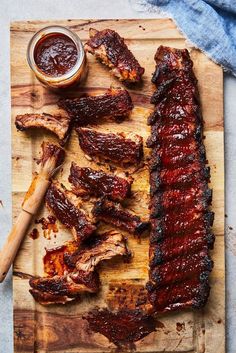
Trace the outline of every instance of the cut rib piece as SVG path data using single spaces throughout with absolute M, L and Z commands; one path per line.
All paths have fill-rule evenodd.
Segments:
M 139 235 L 149 228 L 149 222 L 142 222 L 139 216 L 137 216 L 123 208 L 120 204 L 112 202 L 104 198 L 95 203 L 94 207 L 92 211 L 93 215 L 95 216 L 97 220 L 100 220 L 113 225 L 126 231 L 132 234 Z
M 90 38 L 87 42 L 84 47 L 86 51 L 92 54 L 102 62 L 106 65 L 111 68 L 112 73 L 122 81 L 128 83 L 139 82 L 144 72 L 144 68 L 142 68 L 132 53 L 128 48 L 124 41 L 124 39 L 120 37 L 118 33 L 110 29 L 105 29 L 101 31 L 97 31 L 96 29 L 90 28 L 89 33 Z
M 119 348 L 123 351 L 122 346 L 127 352 L 127 348 L 133 348 L 133 342 L 140 340 L 155 330 L 156 326 L 156 321 L 151 315 L 145 314 L 140 310 L 130 310 L 126 309 L 124 310 L 120 310 L 116 312 L 112 312 L 107 309 L 99 310 L 95 309 L 88 313 L 84 318 L 89 322 L 89 326 L 94 332 L 98 332 L 108 338 L 110 342 L 112 342 Z
M 77 128 L 76 130 L 78 134 L 80 146 L 84 153 L 92 157 L 97 157 L 114 162 L 121 165 L 132 164 L 139 164 L 143 156 L 143 141 L 142 137 L 137 135 L 131 134 L 121 133 L 117 134 L 109 133 L 102 133 L 91 129 L 85 128 Z
M 73 162 L 72 162 L 70 170 L 70 174 L 68 180 L 73 186 L 73 192 L 79 195 L 86 195 L 88 194 L 98 196 L 105 196 L 115 201 L 121 201 L 130 196 L 131 189 L 131 185 L 133 181 L 132 177 L 124 178 L 110 174 L 108 174 L 100 170 L 99 171 L 88 168 L 82 168 L 78 166 Z
M 192 308 L 197 309 L 203 307 L 206 303 L 210 292 L 210 288 L 208 278 L 199 281 L 199 278 L 194 278 L 188 279 L 182 282 L 174 283 L 168 285 L 157 289 L 150 281 L 147 285 L 147 288 L 149 292 L 149 300 L 153 307 L 155 312 L 161 313 L 179 310 L 183 309 Z
M 150 270 L 150 280 L 157 286 L 163 286 L 172 283 L 182 281 L 189 278 L 199 277 L 199 280 L 205 278 L 213 268 L 213 263 L 208 254 L 207 249 L 203 249 L 196 253 L 175 258 L 170 261 L 155 267 Z
M 114 257 L 120 256 L 124 256 L 128 257 L 130 254 L 127 247 L 126 241 L 122 234 L 115 231 L 111 231 L 99 235 L 94 239 L 91 245 L 82 250 L 78 250 L 71 254 L 64 252 L 64 258 L 65 264 L 70 268 L 75 268 L 79 271 L 83 271 L 88 272 L 94 271 L 95 268 L 101 261 L 108 260 Z
M 59 107 L 65 109 L 69 115 L 77 125 L 86 125 L 90 123 L 99 123 L 100 119 L 107 117 L 111 118 L 115 118 L 120 121 L 129 115 L 129 114 L 133 108 L 133 104 L 130 96 L 127 90 L 119 88 L 109 88 L 105 94 L 94 96 L 89 96 L 77 98 L 73 98 L 61 99 L 58 103 Z
M 74 236 L 75 240 L 79 243 L 83 241 L 90 236 L 94 232 L 96 228 L 95 226 L 85 213 L 79 206 L 79 201 L 75 195 L 71 192 L 62 187 L 58 182 L 53 182 L 49 188 L 46 194 L 45 201 L 46 199 L 46 205 L 53 213 L 61 223 L 71 230 L 71 231 Z
M 164 239 L 162 242 L 150 246 L 150 251 L 149 255 L 150 259 L 150 268 L 156 267 L 158 265 L 162 263 L 178 257 L 190 254 L 193 254 L 201 249 L 208 248 L 212 250 L 215 238 L 213 234 L 207 230 L 203 229 L 200 231 L 198 230 L 194 232 L 189 231 L 186 235 L 181 236 L 177 236 Z
M 65 144 L 69 135 L 71 127 L 71 118 L 67 116 L 54 115 L 43 113 L 41 114 L 31 114 L 17 115 L 15 120 L 15 124 L 17 129 L 23 131 L 32 128 L 44 128 L 56 134 L 59 140 L 61 145 Z
M 84 292 L 96 293 L 99 290 L 100 282 L 98 274 L 95 272 L 91 272 L 87 273 L 83 271 L 78 271 L 63 276 L 55 276 L 51 278 L 45 277 L 34 278 L 29 281 L 31 287 L 30 292 L 33 296 L 36 301 L 44 305 L 54 304 L 58 303 L 60 304 L 64 304 L 67 302 L 78 299 L 80 294 Z

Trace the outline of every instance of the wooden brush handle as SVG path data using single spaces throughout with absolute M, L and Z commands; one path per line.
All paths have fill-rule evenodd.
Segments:
M 6 242 L 1 251 L 0 256 L 0 282 L 3 281 L 16 256 L 18 250 L 24 237 L 33 216 L 37 211 L 45 194 L 50 183 L 51 182 L 37 175 L 33 180 L 22 205 L 22 209 L 16 221 L 16 222 L 7 238 Z

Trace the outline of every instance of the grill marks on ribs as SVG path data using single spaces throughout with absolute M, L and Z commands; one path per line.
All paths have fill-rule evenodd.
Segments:
M 109 88 L 105 94 L 93 96 L 89 96 L 77 98 L 73 98 L 61 99 L 58 104 L 61 108 L 65 109 L 76 125 L 86 125 L 90 123 L 94 123 L 99 122 L 100 119 L 105 118 L 114 118 L 119 121 L 120 121 L 127 117 L 133 108 L 133 104 L 130 96 L 127 90 L 119 88 Z
M 110 29 L 105 29 L 101 31 L 97 31 L 96 29 L 90 28 L 89 33 L 90 38 L 85 45 L 85 50 L 92 54 L 111 69 L 112 73 L 122 81 L 126 83 L 140 82 L 142 76 L 144 72 L 144 68 L 142 68 L 134 56 L 118 33 Z
M 80 146 L 84 153 L 92 157 L 100 158 L 104 160 L 108 160 L 118 164 L 122 166 L 129 164 L 135 165 L 139 164 L 143 156 L 143 139 L 141 136 L 123 132 L 115 134 L 113 133 L 104 133 L 87 128 L 77 128 L 76 130 L 78 134 Z
M 70 170 L 70 174 L 68 180 L 73 186 L 73 192 L 78 195 L 86 195 L 88 194 L 98 196 L 105 196 L 115 201 L 121 201 L 130 196 L 131 190 L 131 185 L 133 181 L 132 177 L 124 178 L 103 172 L 102 170 L 94 170 L 90 168 L 86 167 L 82 168 L 78 166 L 73 162 L 72 162 Z
M 96 270 L 97 265 L 101 262 L 119 256 L 123 257 L 131 255 L 128 251 L 126 241 L 122 234 L 114 231 L 110 231 L 99 235 L 95 238 L 90 246 L 82 250 L 78 250 L 71 252 L 71 246 L 67 244 L 56 253 L 56 249 L 55 249 L 53 258 L 55 265 L 52 266 L 53 272 L 57 271 L 61 275 L 56 275 L 52 277 L 44 277 L 32 278 L 29 283 L 31 287 L 30 292 L 33 296 L 35 300 L 44 305 L 55 304 L 55 303 L 64 304 L 70 301 L 79 299 L 80 294 L 85 292 L 94 293 L 98 292 L 100 285 L 99 275 Z M 49 265 L 47 262 L 47 273 L 50 273 Z M 62 251 L 64 250 L 64 256 L 62 261 Z M 64 273 L 59 272 L 64 269 Z M 54 251 L 51 248 L 51 253 Z
M 197 82 L 192 69 L 192 63 L 187 50 L 179 50 L 161 46 L 155 55 L 156 69 L 152 79 L 157 88 L 150 101 L 155 105 L 154 111 L 148 119 L 148 123 L 151 127 L 151 134 L 146 145 L 152 149 L 150 160 L 150 190 L 151 194 L 150 209 L 150 217 L 151 227 L 149 256 L 150 262 L 149 280 L 147 287 L 149 294 L 149 300 L 155 312 L 163 312 L 191 307 L 200 308 L 206 303 L 210 290 L 208 277 L 213 265 L 209 255 L 209 251 L 214 245 L 214 236 L 211 232 L 214 214 L 208 210 L 212 197 L 212 191 L 207 187 L 210 179 L 210 169 L 206 165 L 206 159 L 202 136 L 203 125 L 200 108 Z
M 119 203 L 115 203 L 104 198 L 95 203 L 94 207 L 92 211 L 93 214 L 97 220 L 102 221 L 106 223 L 111 224 L 132 234 L 136 235 L 140 235 L 149 228 L 149 223 L 141 221 L 140 217 L 123 208 Z
M 43 113 L 41 114 L 31 114 L 17 115 L 15 121 L 16 128 L 21 131 L 27 130 L 33 128 L 43 128 L 52 132 L 57 135 L 61 145 L 65 144 L 69 135 L 71 128 L 71 118 L 67 116 L 54 115 Z
M 91 235 L 95 231 L 96 227 L 81 208 L 78 200 L 76 196 L 71 192 L 62 187 L 59 182 L 53 182 L 49 188 L 46 194 L 45 201 L 46 199 L 46 205 L 53 213 L 61 223 L 71 230 L 71 231 L 74 236 L 75 240 L 79 243 L 83 241 Z

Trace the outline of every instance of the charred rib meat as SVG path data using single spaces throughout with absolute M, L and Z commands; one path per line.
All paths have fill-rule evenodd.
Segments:
M 86 247 L 82 250 L 78 250 L 78 244 L 76 250 L 74 250 L 76 246 L 75 242 L 67 243 L 58 249 L 51 249 L 49 257 L 46 260 L 46 273 L 54 277 L 44 277 L 32 278 L 29 283 L 31 287 L 30 292 L 38 303 L 45 305 L 58 303 L 63 304 L 70 301 L 79 299 L 80 294 L 84 292 L 95 293 L 99 290 L 100 282 L 96 267 L 101 262 L 119 256 L 129 256 L 130 254 L 127 248 L 126 241 L 122 234 L 112 231 L 95 236 L 90 246 Z
M 151 226 L 149 258 L 150 262 L 149 280 L 147 287 L 149 294 L 149 300 L 153 307 L 153 312 L 163 312 L 191 307 L 200 308 L 206 303 L 209 293 L 209 274 L 212 269 L 213 263 L 210 258 L 209 251 L 214 245 L 214 236 L 211 232 L 214 215 L 209 209 L 212 198 L 212 192 L 208 187 L 210 176 L 210 169 L 206 165 L 206 158 L 202 135 L 203 126 L 196 79 L 192 69 L 192 63 L 187 50 L 179 50 L 160 46 L 155 56 L 156 68 L 152 81 L 156 86 L 156 90 L 151 99 L 156 108 L 147 121 L 151 126 L 151 134 L 146 145 L 152 149 L 150 160 L 150 191 L 151 195 L 150 208 L 150 220 Z
M 154 318 L 138 310 L 121 310 L 116 312 L 112 312 L 107 309 L 98 310 L 96 309 L 88 313 L 88 315 L 84 317 L 89 323 L 90 328 L 95 332 L 99 332 L 106 337 L 118 347 L 121 348 L 125 346 L 130 346 L 130 348 L 134 348 L 133 343 L 143 338 L 155 330 L 156 326 L 156 322 Z
M 127 90 L 119 88 L 110 88 L 105 94 L 93 96 L 89 96 L 77 98 L 73 98 L 61 99 L 58 104 L 58 106 L 66 110 L 69 115 L 78 126 L 86 125 L 90 123 L 99 123 L 100 119 L 107 117 L 114 118 L 119 121 L 123 120 L 130 113 L 133 108 L 133 104 L 130 96 Z
M 29 283 L 31 287 L 30 292 L 36 301 L 43 305 L 56 304 L 64 304 L 67 302 L 78 299 L 80 294 L 84 292 L 96 293 L 99 290 L 100 282 L 97 272 L 91 272 L 87 273 L 83 271 L 78 271 L 62 276 L 55 276 L 51 278 L 47 277 L 43 277 L 35 278 L 31 279 Z
M 115 201 L 121 201 L 130 196 L 131 186 L 133 180 L 130 176 L 129 178 L 124 178 L 103 172 L 102 170 L 97 171 L 90 168 L 82 168 L 78 166 L 73 162 L 72 162 L 70 170 L 70 174 L 68 180 L 73 186 L 73 193 L 80 195 L 89 194 L 97 196 L 105 196 Z
M 94 271 L 95 267 L 102 261 L 110 259 L 117 256 L 129 256 L 129 252 L 127 248 L 126 241 L 122 234 L 115 231 L 111 231 L 98 235 L 92 240 L 92 244 L 84 249 L 75 251 L 74 253 L 70 254 L 66 252 L 64 254 L 64 261 L 66 265 L 70 268 L 75 268 L 79 271 L 83 271 L 88 272 Z
M 141 221 L 140 217 L 123 208 L 120 204 L 112 202 L 104 198 L 95 203 L 94 207 L 92 211 L 93 215 L 95 216 L 97 220 L 100 220 L 113 225 L 128 232 L 132 234 L 139 235 L 149 228 L 149 223 Z
M 48 130 L 56 134 L 59 140 L 61 145 L 64 145 L 69 135 L 71 126 L 71 118 L 67 116 L 54 115 L 43 113 L 41 114 L 31 114 L 17 115 L 15 121 L 16 128 L 21 131 L 33 128 L 43 128 Z
M 132 53 L 128 48 L 124 41 L 124 39 L 120 37 L 118 33 L 110 29 L 105 29 L 101 31 L 97 31 L 96 29 L 90 28 L 89 33 L 90 39 L 85 45 L 85 50 L 92 54 L 102 62 L 106 65 L 111 68 L 112 73 L 122 81 L 128 83 L 139 82 L 144 72 L 144 68 L 142 68 Z
M 96 227 L 80 207 L 79 202 L 76 196 L 71 192 L 62 187 L 58 182 L 54 182 L 56 183 L 52 183 L 47 192 L 45 198 L 47 207 L 51 210 L 61 223 L 71 230 L 74 236 L 76 241 L 79 243 L 83 241 L 91 235 L 95 231 Z
M 76 130 L 78 134 L 80 146 L 84 153 L 92 157 L 96 157 L 100 158 L 104 160 L 109 160 L 120 165 L 133 164 L 139 164 L 143 156 L 143 140 L 141 136 L 131 134 L 121 133 L 116 134 L 112 133 L 101 133 L 101 132 L 86 128 L 77 128 Z

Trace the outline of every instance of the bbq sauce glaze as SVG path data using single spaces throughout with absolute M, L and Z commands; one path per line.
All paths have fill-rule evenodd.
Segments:
M 60 33 L 52 33 L 42 37 L 38 42 L 35 47 L 34 52 L 34 58 L 35 62 L 38 67 L 43 73 L 53 77 L 58 77 L 62 76 L 70 71 L 75 65 L 78 59 L 79 54 L 75 44 L 67 35 Z

